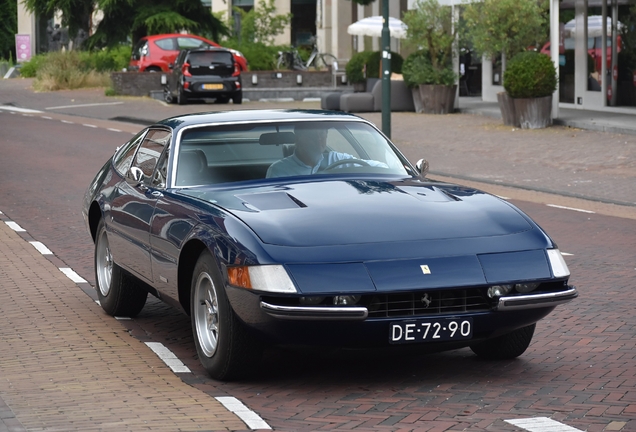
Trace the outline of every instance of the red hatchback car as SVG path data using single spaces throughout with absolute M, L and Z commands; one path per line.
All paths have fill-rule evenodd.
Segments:
M 132 54 L 128 69 L 131 71 L 150 72 L 169 72 L 169 65 L 174 63 L 180 51 L 186 49 L 191 49 L 213 47 L 220 47 L 220 45 L 214 42 L 199 36 L 188 34 L 163 34 L 159 35 L 154 35 L 141 38 L 132 50 Z M 248 67 L 248 63 L 243 54 L 236 50 L 227 49 L 233 53 L 236 62 L 241 72 L 247 71 Z

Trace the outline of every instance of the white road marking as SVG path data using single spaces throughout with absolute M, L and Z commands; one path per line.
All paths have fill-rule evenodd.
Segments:
M 539 417 L 535 418 L 517 419 L 504 421 L 531 432 L 583 432 L 580 430 L 569 426 L 546 417 Z
M 169 349 L 162 344 L 157 342 L 145 342 L 146 345 L 169 367 L 173 372 L 178 373 L 189 373 L 191 372 L 188 367 L 183 364 Z
M 0 105 L 0 109 L 14 112 L 29 113 L 40 113 L 43 111 L 34 110 L 30 109 L 22 108 L 6 105 Z
M 77 283 L 86 283 L 88 282 L 81 277 L 74 271 L 70 268 L 59 268 L 59 270 L 63 273 L 70 279 L 74 282 Z
M 215 397 L 219 402 L 224 405 L 227 409 L 235 414 L 245 422 L 250 429 L 272 429 L 260 416 L 248 408 L 235 397 Z
M 21 114 L 26 117 L 33 117 L 33 115 L 31 114 L 25 113 Z
M 52 120 L 52 117 L 46 116 L 39 116 L 44 119 Z
M 97 126 L 96 125 L 88 124 L 84 124 L 82 125 L 88 127 L 93 128 L 97 128 Z
M 109 103 L 100 103 L 86 104 L 70 105 L 62 106 L 50 107 L 44 108 L 47 110 L 63 109 L 72 108 L 77 108 L 88 107 L 99 106 L 116 105 L 123 104 L 123 102 L 113 102 Z
M 107 128 L 107 130 L 115 132 L 122 132 L 121 130 L 113 128 Z
M 6 224 L 13 230 L 17 232 L 26 232 L 26 230 L 24 229 L 19 225 L 15 222 L 11 221 L 5 221 Z
M 61 122 L 68 124 L 74 124 L 74 122 L 66 120 L 61 120 Z
M 546 204 L 547 206 L 555 208 L 570 210 L 575 211 L 592 214 L 595 214 L 595 212 L 593 211 L 575 208 L 557 205 L 551 204 Z
M 52 251 L 47 248 L 44 244 L 38 241 L 30 241 L 29 243 L 33 245 L 42 255 L 51 255 Z

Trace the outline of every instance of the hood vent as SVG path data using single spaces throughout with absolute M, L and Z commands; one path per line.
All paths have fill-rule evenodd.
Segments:
M 242 200 L 247 208 L 258 211 L 303 208 L 308 207 L 304 203 L 286 192 L 279 191 L 275 192 L 258 193 L 252 194 L 236 195 L 236 198 Z

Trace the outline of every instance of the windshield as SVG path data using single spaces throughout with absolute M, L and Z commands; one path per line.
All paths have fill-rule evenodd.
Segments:
M 374 128 L 366 123 L 337 121 L 319 122 L 306 121 L 191 128 L 182 133 L 176 163 L 176 186 L 190 186 L 262 179 L 314 175 L 324 176 L 346 174 L 378 174 L 410 176 L 408 164 L 393 148 L 391 144 Z

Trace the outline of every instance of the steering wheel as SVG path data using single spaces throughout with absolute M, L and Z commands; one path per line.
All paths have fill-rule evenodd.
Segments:
M 326 167 L 323 171 L 331 170 L 332 169 L 341 165 L 350 164 L 348 163 L 357 164 L 363 166 L 369 166 L 371 165 L 367 162 L 363 160 L 355 158 L 350 158 L 352 159 L 345 159 L 339 160 L 333 163 Z

